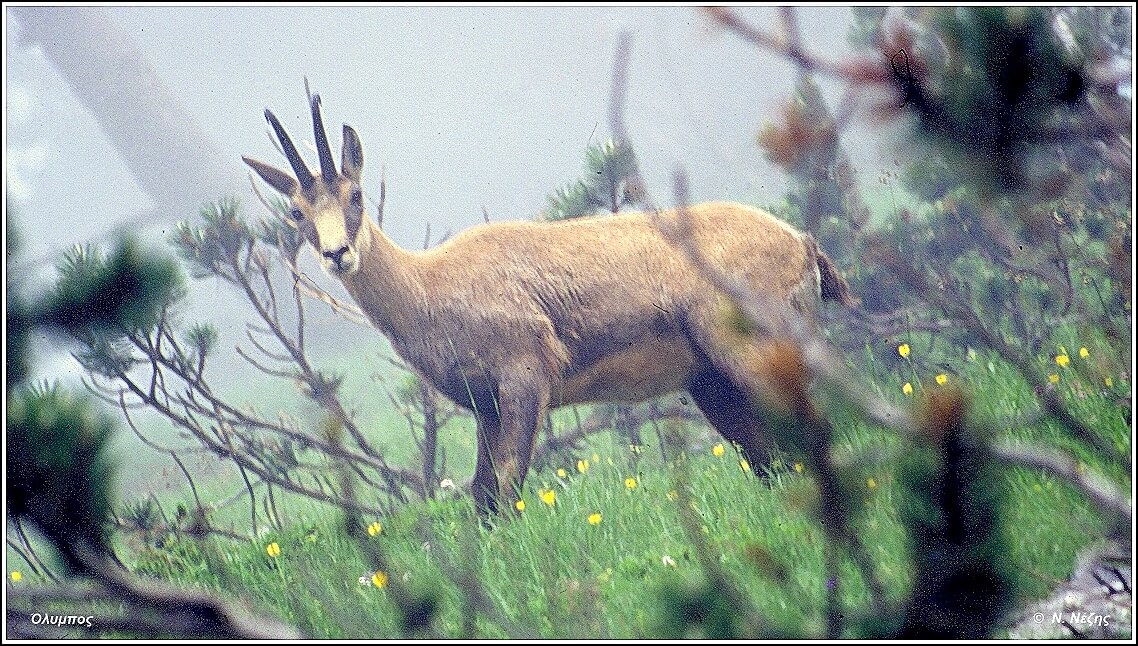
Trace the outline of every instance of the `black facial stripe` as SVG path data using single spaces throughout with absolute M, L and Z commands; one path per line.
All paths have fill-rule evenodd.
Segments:
M 362 204 L 358 205 L 349 204 L 345 209 L 345 227 L 349 241 L 354 241 L 362 223 L 363 215 L 363 208 Z
M 304 219 L 297 223 L 299 230 L 306 240 L 318 250 L 320 247 L 317 232 L 314 224 L 309 219 Z

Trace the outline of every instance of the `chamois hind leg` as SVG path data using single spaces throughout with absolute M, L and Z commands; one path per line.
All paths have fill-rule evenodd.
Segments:
M 729 378 L 714 367 L 710 366 L 689 380 L 688 390 L 694 401 L 711 425 L 728 441 L 738 446 L 747 461 L 755 470 L 770 464 L 770 445 L 758 416 L 758 411 L 746 393 Z
M 482 516 L 487 516 L 496 512 L 499 495 L 499 486 L 494 467 L 493 456 L 499 452 L 496 447 L 501 442 L 501 426 L 499 417 L 496 411 L 479 411 L 475 413 L 477 428 L 477 454 L 474 478 L 472 484 L 472 493 L 475 503 L 476 511 Z
M 502 495 L 511 503 L 519 496 L 532 458 L 536 433 L 545 416 L 549 401 L 549 388 L 542 386 L 540 375 L 534 371 L 521 368 L 503 378 L 499 385 L 499 411 L 501 422 L 500 442 L 493 446 L 493 468 Z
M 772 445 L 759 417 L 760 410 L 747 387 L 753 366 L 764 360 L 769 349 L 765 339 L 741 337 L 729 327 L 715 301 L 691 313 L 686 321 L 688 337 L 704 367 L 688 381 L 688 391 L 709 422 L 724 438 L 740 447 L 746 460 L 755 468 L 769 466 Z

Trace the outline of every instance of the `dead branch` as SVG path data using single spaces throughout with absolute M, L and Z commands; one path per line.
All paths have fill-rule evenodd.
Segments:
M 851 82 L 873 80 L 883 84 L 894 77 L 889 69 L 875 70 L 877 74 L 867 79 L 861 76 L 856 76 L 850 68 L 837 62 L 824 59 L 804 49 L 798 32 L 796 16 L 791 12 L 782 12 L 785 34 L 776 35 L 768 33 L 746 22 L 732 9 L 724 7 L 711 7 L 704 9 L 710 17 L 724 27 L 760 48 L 771 52 L 789 60 L 803 70 L 828 75 Z
M 72 613 L 82 617 L 91 616 L 90 624 L 83 623 L 89 634 L 108 632 L 123 632 L 145 636 L 164 635 L 192 638 L 297 640 L 304 637 L 296 629 L 275 619 L 252 614 L 241 605 L 228 602 L 204 592 L 178 589 L 160 582 L 139 580 L 112 563 L 100 553 L 85 546 L 76 545 L 74 551 L 96 580 L 91 582 L 8 590 L 8 627 L 14 636 L 28 638 L 63 638 L 69 630 L 61 626 L 56 630 L 38 625 L 31 609 L 54 607 L 59 603 L 78 604 L 82 609 Z M 91 605 L 102 603 L 122 607 L 123 616 L 95 612 Z
M 377 207 L 377 222 L 380 229 L 382 230 L 384 217 L 384 212 L 386 197 L 386 169 L 385 165 L 381 165 L 380 194 L 380 198 Z
M 584 421 L 579 419 L 576 427 L 568 432 L 548 439 L 535 447 L 532 463 L 535 470 L 548 463 L 558 452 L 578 449 L 586 438 L 593 434 L 611 429 L 614 422 L 611 408 L 596 408 Z M 671 419 L 689 421 L 702 421 L 703 417 L 691 407 L 676 404 L 662 410 L 635 408 L 629 413 L 627 424 L 631 427 L 636 428 L 654 419 Z
M 1078 461 L 1067 453 L 1038 446 L 1018 445 L 1005 442 L 994 444 L 991 448 L 993 455 L 1009 465 L 1024 466 L 1041 470 L 1066 481 L 1078 489 L 1099 509 L 1124 521 L 1129 528 L 1132 523 L 1132 503 L 1124 492 L 1108 479 L 1080 465 Z
M 338 299 L 316 284 L 306 273 L 302 272 L 289 260 L 282 255 L 281 260 L 289 270 L 293 278 L 295 288 L 299 290 L 301 294 L 327 304 L 333 311 L 352 323 L 371 329 L 372 325 L 362 310 L 348 302 Z

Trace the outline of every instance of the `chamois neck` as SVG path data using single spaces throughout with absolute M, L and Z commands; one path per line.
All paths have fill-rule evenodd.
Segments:
M 415 325 L 416 315 L 423 308 L 426 301 L 417 266 L 418 262 L 416 255 L 399 247 L 372 221 L 365 219 L 365 230 L 358 240 L 358 251 L 360 255 L 360 266 L 357 272 L 343 279 L 345 286 L 358 305 L 380 331 L 389 337 L 401 337 Z

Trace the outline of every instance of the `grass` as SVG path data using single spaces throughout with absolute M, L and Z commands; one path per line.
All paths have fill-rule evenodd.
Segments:
M 548 638 L 659 637 L 666 618 L 661 612 L 660 595 L 669 590 L 696 589 L 704 576 L 681 522 L 668 469 L 652 456 L 635 463 L 625 447 L 598 448 L 601 463 L 562 479 L 552 470 L 532 474 L 520 516 L 500 518 L 492 529 L 479 528 L 466 499 L 419 503 L 381 521 L 384 531 L 372 538 L 386 549 L 392 565 L 388 576 L 410 586 L 433 590 L 441 609 L 436 625 L 443 634 L 459 635 L 464 600 L 461 591 L 444 574 L 450 568 L 469 566 L 504 620 L 482 619 L 478 635 L 491 638 L 529 633 Z M 212 539 L 203 542 L 173 539 L 140 555 L 136 570 L 187 585 L 208 587 L 242 595 L 315 637 L 373 637 L 398 635 L 397 614 L 386 591 L 369 583 L 372 571 L 356 545 L 344 536 L 337 515 L 316 513 L 298 518 L 282 532 L 269 533 L 246 545 Z M 761 615 L 789 634 L 820 635 L 824 624 L 823 534 L 810 512 L 818 497 L 811 476 L 786 465 L 776 469 L 769 485 L 742 471 L 732 451 L 719 458 L 706 451 L 691 457 L 693 503 L 704 533 L 722 568 L 744 588 Z M 1013 512 L 1002 518 L 1002 530 L 1015 538 L 1008 558 L 1020 578 L 1023 598 L 1041 597 L 1069 573 L 1077 550 L 1102 533 L 1102 520 L 1075 491 L 1039 474 L 1018 470 L 1009 474 Z M 892 474 L 883 468 L 868 471 L 876 486 L 861 490 L 862 507 L 855 517 L 891 601 L 901 601 L 910 586 L 906 537 L 896 515 Z M 869 610 L 869 599 L 851 562 L 842 563 L 843 603 L 850 614 Z M 556 493 L 554 506 L 542 502 L 536 491 L 548 488 Z M 280 545 L 281 554 L 274 559 L 265 552 L 271 542 Z M 601 514 L 598 525 L 588 522 L 592 514 Z M 635 478 L 636 489 L 627 489 L 626 479 Z
M 343 530 L 340 513 L 307 500 L 279 493 L 279 505 L 288 522 L 281 530 L 261 528 L 255 541 L 239 542 L 214 536 L 201 541 L 169 535 L 146 544 L 123 540 L 118 550 L 137 573 L 246 599 L 259 610 L 280 617 L 316 638 L 374 638 L 404 634 L 391 591 L 396 585 L 436 608 L 434 629 L 447 636 L 461 636 L 470 598 L 450 577 L 468 571 L 487 594 L 487 607 L 479 610 L 475 628 L 478 637 L 624 638 L 677 636 L 672 599 L 700 599 L 708 579 L 681 519 L 674 469 L 651 444 L 636 455 L 615 435 L 599 435 L 582 451 L 528 476 L 520 515 L 495 518 L 490 528 L 479 526 L 468 497 L 413 503 L 390 517 L 362 519 L 382 523 L 383 531 L 370 539 L 383 547 L 391 563 L 386 588 L 373 585 L 374 567 Z M 807 469 L 797 470 L 794 456 L 784 456 L 770 466 L 767 482 L 745 471 L 730 446 L 717 455 L 718 438 L 701 425 L 690 427 L 689 473 L 698 528 L 718 564 L 744 592 L 769 627 L 784 634 L 817 638 L 825 633 L 824 535 L 812 512 L 818 499 L 816 483 Z M 1005 469 L 1009 506 L 998 522 L 1007 549 L 1006 562 L 1021 601 L 1043 597 L 1071 573 L 1077 551 L 1105 535 L 1105 520 L 1071 486 L 1037 471 Z M 904 447 L 897 437 L 835 412 L 835 455 L 861 462 L 846 473 L 854 526 L 864 540 L 890 603 L 900 603 L 911 590 L 911 546 L 898 514 L 905 500 L 890 459 L 874 460 L 870 456 Z M 871 379 L 889 399 L 905 404 L 938 387 L 934 376 L 942 370 L 971 390 L 974 419 L 1002 429 L 1000 422 L 1029 412 L 1027 387 L 1009 367 L 983 353 L 925 366 L 919 354 L 939 349 L 913 340 L 910 367 L 894 370 L 870 363 Z M 1070 366 L 1053 368 L 1062 377 L 1056 386 L 1084 420 L 1129 452 L 1129 430 L 1116 399 L 1130 395 L 1130 384 L 1117 374 L 1110 389 L 1090 380 L 1091 365 L 1072 349 Z M 1029 441 L 1071 450 L 1080 459 L 1128 488 L 1131 476 L 1124 466 L 1105 462 L 1053 425 L 1046 423 L 1000 431 L 1002 439 Z M 404 459 L 412 453 L 405 425 L 372 391 L 361 427 L 388 430 L 387 447 Z M 870 599 L 859 571 L 848 558 L 840 563 L 838 579 L 843 614 L 853 618 L 870 611 Z M 449 474 L 457 480 L 470 476 L 474 434 L 464 420 L 447 429 L 444 439 L 451 457 Z M 247 534 L 250 520 L 247 500 L 240 500 L 214 517 L 213 522 Z M 234 492 L 234 481 L 220 478 L 198 482 L 207 501 Z M 352 400 L 363 401 L 368 375 L 352 374 L 346 383 Z M 163 503 L 190 502 L 188 491 L 163 493 Z M 901 392 L 906 380 L 916 387 L 912 397 Z M 858 637 L 856 624 L 849 623 L 845 637 Z M 589 460 L 588 470 L 579 472 L 576 460 Z M 270 556 L 266 547 L 277 543 L 280 555 Z

